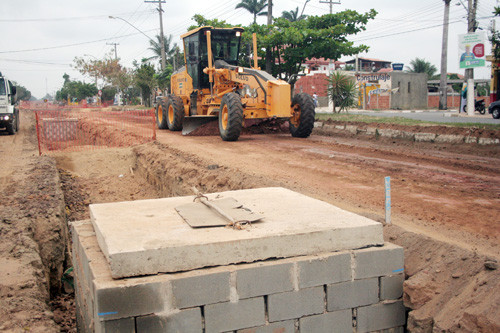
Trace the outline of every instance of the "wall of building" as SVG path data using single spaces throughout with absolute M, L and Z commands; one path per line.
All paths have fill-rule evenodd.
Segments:
M 391 109 L 422 109 L 427 108 L 428 104 L 427 79 L 427 75 L 422 73 L 403 73 L 393 72 L 390 73 L 391 79 L 391 89 L 399 88 L 399 92 L 392 93 L 391 100 Z
M 321 97 L 327 96 L 327 75 L 322 73 L 317 73 L 315 74 L 301 77 L 295 84 L 294 93 L 298 93 L 302 92 L 310 94 L 311 96 L 316 92 L 317 95 Z

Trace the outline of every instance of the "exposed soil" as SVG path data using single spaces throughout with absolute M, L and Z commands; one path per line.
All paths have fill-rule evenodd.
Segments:
M 395 140 L 345 136 L 331 137 L 313 136 L 306 140 L 291 138 L 288 134 L 256 135 L 259 131 L 245 131 L 238 142 L 224 142 L 217 136 L 182 136 L 178 133 L 158 131 L 158 142 L 140 145 L 133 148 L 116 148 L 85 152 L 57 153 L 51 158 L 37 158 L 32 135 L 0 136 L 0 140 L 13 140 L 10 145 L 0 145 L 1 153 L 13 156 L 0 171 L 0 189 L 8 188 L 20 193 L 2 201 L 1 211 L 10 210 L 23 217 L 1 222 L 0 232 L 9 242 L 0 245 L 1 260 L 13 260 L 7 264 L 17 276 L 8 283 L 0 285 L 0 327 L 15 331 L 16 327 L 28 326 L 34 331 L 75 330 L 72 295 L 58 294 L 49 305 L 49 285 L 54 282 L 46 276 L 50 270 L 40 253 L 33 230 L 32 216 L 46 215 L 41 225 L 55 225 L 47 222 L 61 209 L 51 203 L 53 182 L 59 182 L 55 166 L 57 162 L 65 203 L 63 210 L 69 221 L 88 219 L 88 204 L 192 194 L 193 185 L 203 192 L 274 186 L 283 186 L 382 222 L 384 201 L 383 178 L 391 175 L 393 226 L 385 228 L 386 240 L 405 246 L 405 305 L 410 308 L 408 327 L 412 332 L 445 331 L 500 331 L 499 271 L 494 268 L 500 258 L 500 147 L 422 143 Z M 13 305 L 29 303 L 26 312 L 11 322 Z M 284 127 L 271 124 L 271 132 L 286 131 Z M 10 254 L 14 248 L 23 250 L 18 258 Z M 21 280 L 21 266 L 25 280 Z M 23 281 L 30 286 L 23 289 Z
M 370 123 L 346 121 L 338 121 L 329 119 L 323 122 L 332 125 L 355 125 L 361 129 L 365 129 L 369 127 L 374 127 L 382 129 L 391 129 L 416 133 L 430 133 L 440 135 L 456 135 L 471 136 L 485 138 L 500 138 L 500 130 L 494 130 L 475 127 L 463 127 L 439 125 L 416 125 L 412 126 L 387 123 Z

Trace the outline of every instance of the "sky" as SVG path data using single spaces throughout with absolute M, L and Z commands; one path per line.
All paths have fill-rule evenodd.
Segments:
M 83 76 L 71 66 L 75 57 L 102 58 L 115 49 L 110 43 L 117 43 L 117 53 L 121 63 L 127 67 L 132 67 L 132 62 L 154 54 L 149 49 L 149 41 L 146 35 L 152 38 L 159 33 L 159 18 L 156 4 L 135 0 L 0 0 L 0 24 L 3 32 L 0 38 L 0 72 L 29 89 L 35 97 L 42 98 L 46 93 L 53 94 L 62 87 L 64 73 L 68 73 L 71 79 L 93 82 L 92 78 Z M 401 0 L 340 0 L 341 4 L 333 4 L 333 12 L 349 9 L 364 13 L 373 8 L 379 13 L 367 26 L 365 31 L 349 38 L 357 44 L 364 44 L 370 47 L 368 52 L 359 56 L 404 63 L 406 67 L 416 57 L 427 59 L 440 70 L 444 2 L 440 0 L 421 0 L 417 1 Z M 239 0 L 179 1 L 165 0 L 163 17 L 164 33 L 173 36 L 173 41 L 180 44 L 180 35 L 187 31 L 187 27 L 193 24 L 192 17 L 197 13 L 211 19 L 216 18 L 235 24 L 249 25 L 254 17 L 243 9 L 234 9 Z M 467 32 L 466 8 L 458 0 L 451 0 L 448 51 L 448 72 L 463 74 L 458 65 L 458 35 Z M 492 12 L 498 0 L 479 0 L 477 15 L 480 28 L 487 32 L 493 21 Z M 284 10 L 303 9 L 305 0 L 274 0 L 273 15 L 279 17 Z M 305 15 L 321 15 L 329 13 L 330 7 L 319 0 L 308 0 L 304 11 Z M 475 78 L 486 79 L 490 77 L 490 68 L 475 69 Z M 143 34 L 120 19 L 110 19 L 109 16 L 120 17 L 139 29 Z M 259 24 L 266 24 L 267 18 L 263 16 L 257 18 Z M 491 46 L 487 43 L 486 54 L 491 53 Z M 353 57 L 345 57 L 338 60 L 349 60 Z M 462 0 L 466 7 L 468 0 Z

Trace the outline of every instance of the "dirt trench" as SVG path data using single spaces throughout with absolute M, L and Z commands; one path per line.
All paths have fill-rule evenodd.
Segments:
M 42 247 L 34 241 L 36 229 L 55 221 L 51 216 L 61 218 L 60 205 L 46 205 L 53 198 L 61 198 L 60 186 L 64 195 L 64 216 L 69 221 L 88 219 L 88 204 L 185 195 L 191 195 L 193 186 L 206 193 L 220 191 L 271 186 L 281 186 L 300 191 L 305 189 L 305 183 L 290 183 L 282 178 L 271 177 L 222 161 L 215 164 L 213 159 L 202 157 L 183 148 L 176 148 L 177 142 L 144 144 L 130 148 L 116 148 L 85 152 L 57 153 L 50 157 L 38 158 L 33 144 L 33 127 L 23 140 L 30 156 L 23 157 L 25 169 L 13 164 L 8 166 L 17 171 L 7 176 L 0 173 L 0 186 L 19 192 L 6 201 L 8 209 L 25 214 L 24 218 L 1 220 L 0 234 L 13 241 L 11 248 L 0 246 L 1 253 L 12 253 L 12 260 L 19 265 L 17 270 L 26 273 L 25 279 L 0 288 L 0 318 L 10 318 L 18 312 L 17 319 L 6 323 L 3 319 L 0 329 L 18 331 L 23 327 L 42 332 L 75 331 L 74 301 L 70 294 L 63 294 L 50 302 L 49 285 L 56 283 L 47 277 L 51 270 L 61 273 L 68 263 L 66 253 L 47 263 L 40 254 L 52 252 L 43 250 L 43 242 L 52 241 L 59 250 L 64 248 L 64 227 L 52 229 L 38 238 Z M 393 226 L 385 228 L 386 240 L 404 246 L 406 261 L 405 304 L 409 308 L 408 329 L 413 332 L 448 331 L 452 332 L 499 331 L 499 312 L 500 297 L 494 292 L 499 290 L 499 270 L 487 268 L 485 264 L 489 259 L 473 250 Z M 378 213 L 356 211 L 368 217 L 379 219 Z M 16 255 L 24 260 L 18 263 Z M 321 140 L 315 144 L 322 148 Z M 59 233 L 59 238 L 49 238 Z

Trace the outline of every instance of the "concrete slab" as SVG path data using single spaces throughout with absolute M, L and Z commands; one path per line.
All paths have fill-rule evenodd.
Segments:
M 118 278 L 169 272 L 185 271 L 204 267 L 256 261 L 271 258 L 283 258 L 349 249 L 354 249 L 383 244 L 382 225 L 370 219 L 348 212 L 329 204 L 283 188 L 264 188 L 224 192 L 207 195 L 210 199 L 232 197 L 253 211 L 265 216 L 263 220 L 243 230 L 220 227 L 213 228 L 193 229 L 181 218 L 174 208 L 182 204 L 192 202 L 193 196 L 90 205 L 91 218 L 99 244 L 110 265 L 113 278 Z

